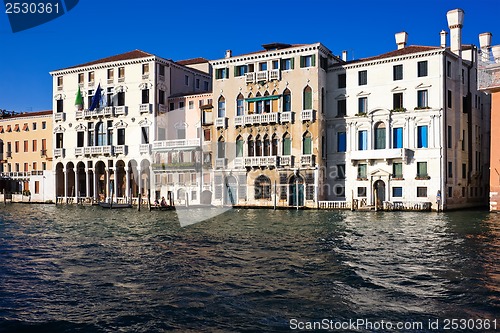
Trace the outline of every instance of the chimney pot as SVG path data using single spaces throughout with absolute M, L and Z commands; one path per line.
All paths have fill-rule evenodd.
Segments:
M 461 58 L 462 44 L 461 46 L 462 40 L 462 31 L 464 15 L 464 11 L 461 9 L 455 9 L 447 12 L 447 18 L 448 24 L 450 31 L 450 50 L 456 54 Z
M 398 49 L 401 49 L 405 47 L 407 42 L 408 35 L 407 32 L 403 32 L 405 31 L 397 33 L 395 35 L 396 42 Z
M 226 50 L 225 57 L 226 58 L 231 58 L 232 56 L 232 50 Z
M 496 63 L 500 63 L 500 45 L 496 45 L 491 48 L 492 50 L 493 58 L 495 62 Z
M 440 43 L 440 45 L 442 48 L 446 48 L 446 41 L 448 33 L 444 30 L 443 29 L 440 33 L 441 38 Z
M 343 61 L 347 61 L 347 56 L 348 54 L 346 50 L 343 50 L 342 53 L 342 59 Z

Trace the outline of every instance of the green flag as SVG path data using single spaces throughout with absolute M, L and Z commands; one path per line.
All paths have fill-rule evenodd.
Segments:
M 79 107 L 78 108 L 79 110 L 83 109 L 83 100 L 80 88 L 80 86 L 78 86 L 78 89 L 75 102 L 75 105 Z

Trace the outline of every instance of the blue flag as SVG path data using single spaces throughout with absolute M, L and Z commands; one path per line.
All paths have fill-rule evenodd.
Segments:
M 99 104 L 101 100 L 101 89 L 100 84 L 99 84 L 94 96 L 93 95 L 92 101 L 90 106 L 89 111 L 93 111 L 94 109 L 99 108 Z

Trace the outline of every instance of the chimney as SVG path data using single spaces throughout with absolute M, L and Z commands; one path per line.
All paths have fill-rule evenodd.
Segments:
M 397 47 L 399 49 L 401 49 L 405 47 L 407 42 L 408 35 L 407 33 L 403 31 L 403 32 L 396 33 L 395 36 Z
M 347 57 L 348 55 L 346 50 L 343 50 L 342 53 L 342 59 L 343 61 L 347 61 Z
M 495 62 L 496 63 L 500 63 L 500 45 L 496 45 L 491 48 L 492 50 L 493 58 Z
M 231 58 L 232 56 L 232 50 L 226 50 L 225 54 L 225 58 Z
M 442 48 L 446 48 L 446 41 L 448 33 L 444 30 L 443 29 L 440 33 L 440 45 Z
M 454 53 L 461 57 L 462 45 L 461 46 L 462 40 L 462 32 L 464 13 L 463 9 L 455 9 L 447 12 L 447 18 L 448 24 L 450 31 L 450 50 Z
M 486 32 L 479 35 L 480 46 L 481 54 L 481 60 L 487 63 L 490 59 L 490 55 L 491 41 L 492 34 L 490 32 Z

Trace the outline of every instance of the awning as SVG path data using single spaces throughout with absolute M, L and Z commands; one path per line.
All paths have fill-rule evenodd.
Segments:
M 23 131 L 27 131 L 28 129 L 28 123 L 25 123 L 23 126 Z
M 4 133 L 4 131 L 3 126 L 0 126 L 0 133 Z
M 201 105 L 200 108 L 200 109 L 205 110 L 209 109 L 213 109 L 213 105 L 209 104 L 205 105 Z
M 11 132 L 11 125 L 7 125 L 7 129 L 6 130 L 7 132 Z
M 264 101 L 267 100 L 274 100 L 278 99 L 283 95 L 272 95 L 271 96 L 267 96 L 251 98 L 244 99 L 248 102 Z
M 19 124 L 16 124 L 14 130 L 16 132 L 20 131 L 19 130 Z

